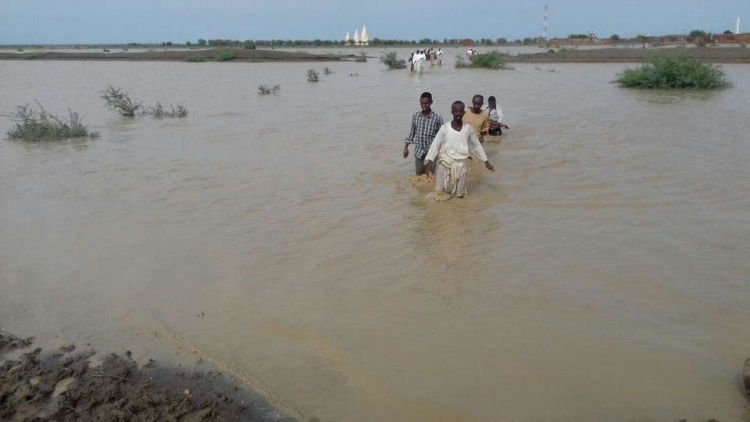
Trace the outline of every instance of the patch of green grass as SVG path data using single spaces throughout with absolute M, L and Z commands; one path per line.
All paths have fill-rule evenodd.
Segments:
M 83 125 L 78 114 L 70 110 L 68 119 L 62 118 L 47 112 L 42 106 L 37 103 L 41 111 L 37 111 L 27 105 L 23 106 L 17 106 L 16 111 L 8 116 L 15 122 L 15 126 L 6 132 L 7 139 L 16 140 L 37 141 L 56 140 L 85 137 L 94 138 L 99 136 L 99 132 L 89 132 L 87 126 Z
M 731 87 L 732 85 L 720 67 L 685 56 L 668 57 L 662 56 L 656 56 L 636 69 L 627 69 L 619 75 L 616 81 L 621 87 L 655 89 L 715 89 Z
M 380 57 L 380 62 L 384 63 L 389 69 L 402 69 L 406 68 L 406 61 L 402 59 L 398 59 L 396 52 L 390 52 Z
M 186 58 L 186 62 L 205 62 L 205 57 L 201 56 L 191 56 Z

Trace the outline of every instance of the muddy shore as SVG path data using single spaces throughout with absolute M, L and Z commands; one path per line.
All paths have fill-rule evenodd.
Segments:
M 330 54 L 261 49 L 218 49 L 160 50 L 132 52 L 128 51 L 96 52 L 83 50 L 72 52 L 65 52 L 50 50 L 23 52 L 0 51 L 0 60 L 93 60 L 170 61 L 216 61 L 223 52 L 235 55 L 232 61 L 249 62 L 282 62 L 349 61 L 355 59 L 356 54 Z M 621 62 L 641 62 L 657 55 L 673 56 L 682 55 L 717 63 L 750 63 L 750 49 L 737 46 L 640 48 L 636 47 L 621 46 L 609 48 L 555 48 L 536 53 L 511 55 L 507 57 L 509 63 L 598 63 Z M 370 47 L 366 52 L 369 57 L 376 58 L 380 56 L 382 50 Z
M 132 360 L 128 351 L 122 356 L 114 354 L 99 357 L 92 349 L 78 351 L 75 345 L 65 346 L 54 352 L 47 352 L 33 346 L 33 338 L 23 339 L 7 333 L 0 333 L 0 420 L 5 421 L 199 421 L 207 420 L 226 421 L 293 422 L 298 420 L 271 406 L 263 397 L 207 366 L 200 369 L 166 366 L 152 360 L 140 367 Z

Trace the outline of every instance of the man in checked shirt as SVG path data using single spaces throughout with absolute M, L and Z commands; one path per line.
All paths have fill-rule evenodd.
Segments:
M 421 111 L 415 112 L 412 118 L 410 134 L 405 140 L 403 155 L 404 158 L 408 157 L 409 152 L 408 148 L 409 144 L 414 144 L 415 170 L 417 176 L 425 174 L 426 170 L 424 159 L 431 144 L 440 128 L 443 124 L 443 120 L 441 116 L 431 110 L 432 96 L 430 92 L 423 92 L 420 97 L 420 101 Z

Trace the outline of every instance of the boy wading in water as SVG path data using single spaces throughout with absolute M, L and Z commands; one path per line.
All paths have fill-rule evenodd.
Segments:
M 451 194 L 461 199 L 467 192 L 466 185 L 466 167 L 468 158 L 472 155 L 478 160 L 484 163 L 486 169 L 490 172 L 494 171 L 494 166 L 490 163 L 474 129 L 469 125 L 462 122 L 465 111 L 465 106 L 463 102 L 457 101 L 452 104 L 451 111 L 453 120 L 442 125 L 434 139 L 425 158 L 425 164 L 428 176 L 435 174 L 436 182 L 435 190 Z

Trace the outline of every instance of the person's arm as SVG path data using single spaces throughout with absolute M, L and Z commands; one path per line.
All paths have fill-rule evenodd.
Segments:
M 445 137 L 445 132 L 444 127 L 446 126 L 441 126 L 432 143 L 425 157 L 425 161 L 424 161 L 428 177 L 434 175 L 434 162 L 435 162 L 441 146 L 443 144 Z
M 489 117 L 489 115 L 487 114 L 480 128 L 480 133 L 478 134 L 478 138 L 480 142 L 480 143 L 484 143 L 484 137 L 488 132 L 490 128 Z
M 414 117 L 412 119 L 411 127 L 409 135 L 405 140 L 404 148 L 403 153 L 403 157 L 406 158 L 408 157 L 408 148 L 409 144 L 414 143 L 413 139 L 415 134 L 416 128 Z
M 485 167 L 488 171 L 493 172 L 495 167 L 489 162 L 485 152 L 483 148 L 479 138 L 474 130 L 470 130 L 468 134 L 468 142 L 469 150 L 470 154 L 474 155 L 478 160 L 484 163 Z

